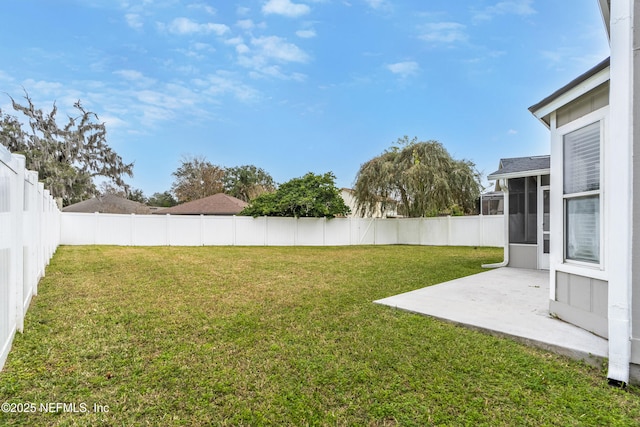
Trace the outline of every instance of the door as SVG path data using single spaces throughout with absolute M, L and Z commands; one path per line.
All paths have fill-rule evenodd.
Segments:
M 548 185 L 539 187 L 538 202 L 538 211 L 543 213 L 538 218 L 538 268 L 548 270 L 549 268 L 550 231 L 550 187 Z

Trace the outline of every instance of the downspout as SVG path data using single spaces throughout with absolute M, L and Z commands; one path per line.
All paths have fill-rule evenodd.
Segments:
M 498 180 L 498 183 L 503 194 L 503 206 L 504 228 L 504 252 L 503 261 L 499 263 L 487 264 L 483 264 L 481 268 L 495 268 L 506 267 L 509 263 L 509 204 L 508 179 L 502 179 Z
M 633 171 L 633 117 L 634 113 L 633 96 L 635 89 L 633 85 L 633 16 L 634 0 L 613 0 L 611 4 L 610 23 L 611 66 L 610 73 L 610 124 L 608 134 L 609 140 L 604 143 L 611 148 L 605 152 L 605 188 L 610 192 L 606 193 L 608 208 L 604 213 L 610 217 L 606 220 L 608 237 L 606 247 L 607 253 L 606 259 L 609 278 L 608 287 L 608 323 L 609 345 L 608 379 L 610 385 L 623 387 L 629 382 L 631 354 L 631 300 L 632 278 L 632 246 L 633 220 L 632 207 L 634 191 L 632 187 Z

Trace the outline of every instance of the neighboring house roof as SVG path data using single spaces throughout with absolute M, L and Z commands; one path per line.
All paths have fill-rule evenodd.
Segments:
M 550 174 L 550 155 L 543 155 L 541 156 L 535 156 L 512 158 L 504 158 L 500 160 L 500 165 L 498 170 L 488 175 L 488 180 L 496 180 L 500 178 L 513 178 L 536 175 Z
M 97 212 L 101 213 L 124 214 L 150 214 L 151 212 L 148 206 L 116 195 L 109 194 L 102 196 L 98 196 L 66 207 L 61 210 L 65 212 L 94 213 Z
M 223 193 L 218 193 L 211 196 L 177 205 L 170 208 L 163 209 L 153 212 L 154 214 L 199 215 L 235 215 L 241 212 L 249 204 L 241 200 Z
M 481 194 L 482 199 L 485 200 L 499 200 L 503 199 L 504 195 L 504 193 L 500 191 L 489 191 L 491 192 L 486 192 Z

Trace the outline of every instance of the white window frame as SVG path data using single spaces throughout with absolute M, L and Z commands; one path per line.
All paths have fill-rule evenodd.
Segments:
M 605 200 L 604 157 L 605 153 L 604 148 L 606 141 L 609 108 L 605 107 L 588 114 L 556 129 L 557 135 L 556 143 L 560 144 L 559 154 L 560 152 L 560 185 L 558 189 L 561 194 L 562 202 L 562 207 L 561 211 L 562 217 L 562 263 L 567 266 L 573 266 L 599 270 L 605 270 Z M 564 137 L 568 134 L 597 122 L 600 122 L 600 163 L 599 190 L 589 191 L 564 195 Z M 599 199 L 599 262 L 591 262 L 569 259 L 567 257 L 567 223 L 566 200 L 596 195 L 600 198 Z

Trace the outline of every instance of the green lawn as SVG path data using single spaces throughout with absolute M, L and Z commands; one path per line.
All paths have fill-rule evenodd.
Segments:
M 279 248 L 213 247 L 187 248 L 59 247 L 28 313 L 23 334 L 18 334 L 0 379 L 0 402 L 12 402 L 14 409 L 35 407 L 36 414 L 0 413 L 0 425 L 358 425 L 579 426 L 640 425 L 640 391 L 634 387 L 624 391 L 607 386 L 605 372 L 565 358 L 432 319 L 373 304 L 374 300 L 481 271 L 481 263 L 500 261 L 502 251 L 494 248 L 384 247 Z M 107 412 L 93 412 L 94 404 L 98 405 Z M 41 403 L 54 412 L 44 413 Z M 76 404 L 64 408 L 55 403 Z

